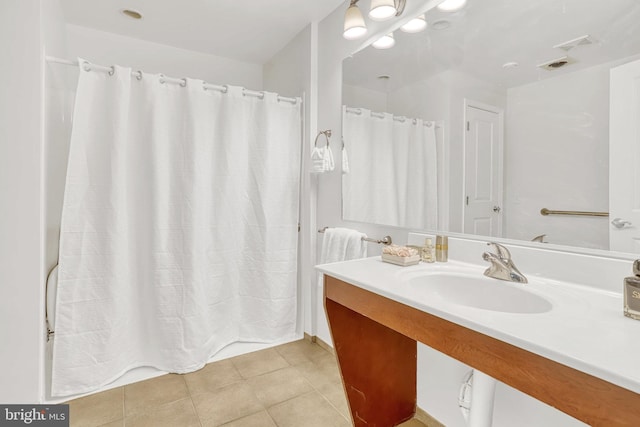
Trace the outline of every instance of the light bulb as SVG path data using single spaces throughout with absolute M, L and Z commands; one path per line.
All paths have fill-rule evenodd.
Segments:
M 372 0 L 369 15 L 370 18 L 375 21 L 383 21 L 391 18 L 395 16 L 397 12 L 394 0 Z
M 406 23 L 400 28 L 403 32 L 412 33 L 416 33 L 422 31 L 427 28 L 427 23 L 424 15 L 421 15 L 412 19 Z
M 388 34 L 383 36 L 377 40 L 373 43 L 372 44 L 373 47 L 377 49 L 387 49 L 393 47 L 395 44 L 395 40 L 392 32 Z
M 439 10 L 447 12 L 454 12 L 459 10 L 463 8 L 468 0 L 445 0 L 444 2 L 440 3 L 437 7 Z

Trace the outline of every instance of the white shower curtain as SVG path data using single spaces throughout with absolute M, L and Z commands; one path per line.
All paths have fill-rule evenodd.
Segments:
M 437 156 L 435 126 L 433 122 L 426 122 L 420 119 L 396 118 L 390 113 L 375 113 L 363 108 L 349 108 L 343 105 L 343 137 L 346 150 L 349 156 L 350 173 L 343 175 L 343 219 L 421 229 L 437 229 L 438 198 L 437 187 Z
M 134 367 L 147 366 L 178 373 L 197 370 L 219 349 L 235 341 L 271 342 L 294 337 L 296 325 L 297 226 L 301 128 L 300 103 L 280 102 L 275 94 L 265 92 L 264 99 L 243 95 L 243 88 L 228 87 L 227 93 L 203 89 L 203 81 L 186 79 L 184 85 L 162 82 L 160 75 L 143 74 L 141 79 L 132 76 L 129 68 L 116 67 L 113 75 L 99 71 L 80 71 L 65 192 L 60 241 L 59 282 L 53 361 L 52 395 L 59 396 L 96 390 Z

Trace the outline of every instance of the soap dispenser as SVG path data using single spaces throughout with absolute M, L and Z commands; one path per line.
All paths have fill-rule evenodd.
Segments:
M 634 276 L 626 277 L 624 280 L 624 315 L 633 319 L 640 320 L 640 259 L 633 262 L 633 270 Z

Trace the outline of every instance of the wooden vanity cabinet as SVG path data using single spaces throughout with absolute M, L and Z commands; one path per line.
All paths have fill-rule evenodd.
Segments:
M 325 307 L 354 426 L 380 427 L 395 426 L 413 417 L 416 409 L 416 388 L 417 342 L 425 344 L 489 375 L 592 426 L 640 426 L 640 395 L 631 391 L 528 351 L 379 295 L 329 276 L 325 275 L 324 297 Z

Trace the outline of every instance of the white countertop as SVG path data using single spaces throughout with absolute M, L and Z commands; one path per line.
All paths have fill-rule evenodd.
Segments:
M 316 267 L 321 272 L 364 289 L 516 346 L 640 394 L 640 322 L 623 316 L 622 295 L 579 285 L 536 277 L 529 277 L 530 283 L 525 285 L 501 281 L 506 286 L 524 287 L 527 291 L 545 297 L 553 306 L 549 312 L 531 314 L 498 312 L 460 305 L 439 299 L 427 300 L 413 287 L 407 285 L 409 279 L 427 272 L 458 272 L 482 276 L 485 267 L 455 261 L 402 267 L 383 262 L 379 256 L 350 261 L 320 265 Z

